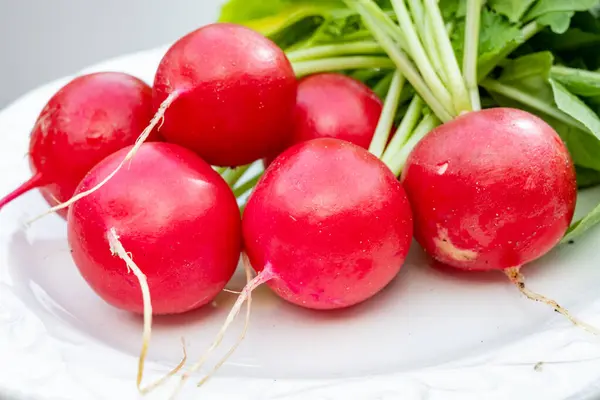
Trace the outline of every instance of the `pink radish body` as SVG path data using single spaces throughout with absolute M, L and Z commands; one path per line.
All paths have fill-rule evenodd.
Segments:
M 312 140 L 295 145 L 276 158 L 257 185 L 248 202 L 243 215 L 243 233 L 245 250 L 254 269 L 272 277 L 267 283 L 281 298 L 303 307 L 315 309 L 333 309 L 346 307 L 362 302 L 382 290 L 398 273 L 408 252 L 412 237 L 412 219 L 408 201 L 403 189 L 391 171 L 379 160 L 366 150 L 350 143 L 335 139 L 325 138 Z
M 335 138 L 348 141 L 366 149 L 368 149 L 375 132 L 383 106 L 381 101 L 371 89 L 359 81 L 344 75 L 336 73 L 322 73 L 303 78 L 299 81 L 297 99 L 294 117 L 293 133 L 289 145 L 313 139 L 326 137 Z M 265 165 L 269 165 L 273 158 L 265 159 Z
M 147 277 L 154 314 L 170 314 L 184 312 L 201 306 L 212 300 L 223 288 L 232 276 L 240 256 L 241 238 L 241 220 L 235 197 L 225 181 L 204 161 L 192 152 L 177 145 L 164 143 L 145 143 L 140 148 L 135 159 L 101 189 L 71 204 L 68 221 L 68 239 L 74 260 L 82 275 L 89 284 L 105 301 L 121 309 L 138 313 L 143 309 L 139 285 L 121 258 L 112 255 L 107 237 L 109 229 L 114 228 L 124 248 Z M 130 149 L 126 148 L 108 157 L 91 170 L 78 187 L 78 193 L 96 184 L 112 171 Z
M 181 38 L 169 49 L 159 65 L 154 84 L 154 104 L 156 108 L 170 96 L 174 96 L 172 102 L 166 109 L 164 121 L 160 131 L 167 141 L 179 144 L 194 151 L 211 164 L 222 166 L 240 166 L 277 153 L 283 149 L 292 126 L 293 109 L 295 105 L 297 84 L 293 69 L 284 52 L 268 39 L 256 32 L 236 24 L 218 23 L 205 26 Z
M 576 183 L 574 167 L 567 150 L 557 133 L 541 119 L 521 110 L 502 108 L 496 108 L 469 113 L 439 127 L 427 135 L 410 154 L 401 179 L 411 202 L 415 220 L 415 238 L 429 254 L 439 261 L 457 268 L 488 270 L 519 267 L 544 255 L 558 243 L 568 228 L 574 213 L 576 198 Z
M 33 178 L 0 201 L 0 208 L 28 190 L 39 187 L 44 197 L 51 206 L 69 200 L 81 180 L 92 167 L 107 156 L 122 148 L 133 144 L 152 117 L 152 89 L 142 81 L 128 74 L 113 72 L 102 72 L 77 77 L 57 92 L 49 101 L 41 112 L 32 130 L 30 140 L 29 155 Z M 159 136 L 153 133 L 148 140 L 157 140 Z M 67 212 L 64 208 L 60 213 L 64 218 Z
M 297 105 L 295 111 L 293 135 L 292 139 L 293 144 L 312 139 L 327 137 L 335 138 L 348 141 L 366 149 L 369 147 L 379 120 L 382 109 L 382 102 L 370 88 L 359 81 L 341 74 L 331 73 L 324 73 L 303 78 L 298 85 Z

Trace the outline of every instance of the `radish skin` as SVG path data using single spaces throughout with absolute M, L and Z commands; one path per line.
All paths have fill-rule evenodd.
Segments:
M 299 81 L 297 101 L 295 112 L 292 144 L 298 143 L 313 139 L 327 137 L 345 140 L 368 150 L 382 110 L 382 102 L 372 90 L 361 82 L 347 76 L 335 73 L 324 73 L 307 77 Z
M 412 216 L 408 200 L 402 186 L 386 165 L 367 150 L 346 141 L 330 138 L 319 138 L 296 144 L 277 157 L 265 172 L 250 196 L 242 218 L 242 232 L 247 260 L 258 273 L 244 288 L 227 317 L 215 340 L 197 363 L 183 375 L 179 389 L 193 372 L 201 368 L 209 356 L 219 345 L 225 332 L 240 311 L 243 304 L 258 286 L 266 283 L 282 299 L 307 309 L 326 310 L 346 308 L 368 300 L 383 289 L 399 272 L 408 253 L 412 238 Z M 199 384 L 204 383 L 224 361 L 223 358 Z
M 415 220 L 415 238 L 427 252 L 440 262 L 457 268 L 486 270 L 503 269 L 522 266 L 544 255 L 558 243 L 570 225 L 576 203 L 576 184 L 574 167 L 567 150 L 557 133 L 546 122 L 531 114 L 517 109 L 495 108 L 466 114 L 433 130 L 419 142 L 409 156 L 401 178 L 411 203 Z
M 51 97 L 39 115 L 31 133 L 28 157 L 33 177 L 0 201 L 0 209 L 8 203 L 34 188 L 39 188 L 45 200 L 52 206 L 68 200 L 73 194 L 80 181 L 93 166 L 112 153 L 134 143 L 140 132 L 148 123 L 152 116 L 152 89 L 146 83 L 128 74 L 116 72 L 100 72 L 80 76 L 72 80 Z M 148 134 L 148 141 L 160 140 L 158 134 L 151 130 Z M 65 218 L 68 210 L 60 209 L 59 214 Z
M 228 23 L 214 23 L 202 27 L 184 36 L 172 45 L 161 60 L 155 78 L 153 89 L 153 104 L 157 110 L 150 122 L 137 139 L 136 143 L 115 167 L 113 171 L 95 185 L 53 208 L 47 213 L 56 212 L 97 191 L 116 175 L 135 155 L 153 129 L 158 129 L 168 142 L 178 144 L 195 152 L 211 165 L 231 167 L 241 166 L 278 153 L 285 147 L 291 128 L 297 88 L 297 81 L 291 64 L 282 50 L 274 43 L 259 33 L 244 26 Z
M 299 80 L 292 133 L 288 147 L 292 145 L 313 139 L 322 138 L 336 138 L 350 142 L 368 150 L 376 129 L 383 107 L 382 100 L 367 86 L 361 82 L 348 76 L 337 73 L 320 73 L 303 78 Z M 265 159 L 264 164 L 268 166 L 274 158 Z
M 153 315 L 182 313 L 199 307 L 211 301 L 225 286 L 236 268 L 241 249 L 240 214 L 232 191 L 218 174 L 205 162 L 192 152 L 177 145 L 164 143 L 147 143 L 142 145 L 135 160 L 98 191 L 73 204 L 69 212 L 68 225 L 68 239 L 74 261 L 85 280 L 100 297 L 113 306 L 131 312 L 142 313 L 144 309 L 136 277 L 129 274 L 122 261 L 111 254 L 107 234 L 112 228 L 125 249 L 132 254 L 136 263 L 145 274 L 152 297 Z M 84 178 L 78 188 L 78 193 L 94 185 L 112 171 L 130 148 L 125 148 L 102 161 Z
M 181 38 L 168 51 L 159 65 L 154 83 L 154 103 L 156 108 L 175 92 L 177 97 L 165 113 L 161 132 L 168 141 L 179 144 L 194 151 L 211 164 L 222 166 L 238 166 L 247 164 L 269 155 L 275 154 L 283 149 L 291 124 L 296 97 L 297 83 L 292 67 L 284 52 L 272 42 L 260 34 L 243 26 L 225 23 L 218 23 L 205 26 Z
M 545 255 L 559 243 L 570 225 L 575 209 L 577 190 L 574 166 L 566 147 L 556 132 L 543 120 L 525 111 L 508 108 L 493 108 L 465 114 L 433 130 L 419 142 L 409 156 L 401 179 L 411 203 L 415 222 L 415 238 L 427 253 L 439 262 L 452 267 L 467 270 L 500 270 L 529 299 L 547 304 L 578 326 L 595 334 L 600 334 L 599 330 L 576 318 L 555 301 L 528 289 L 520 271 L 521 267 Z
M 325 138 L 301 143 L 290 148 L 277 158 L 266 171 L 252 193 L 243 214 L 243 233 L 245 250 L 255 270 L 273 274 L 273 279 L 266 283 L 283 299 L 306 308 L 319 309 L 332 309 L 348 307 L 366 300 L 381 290 L 396 276 L 407 254 L 412 237 L 412 220 L 410 207 L 403 189 L 392 173 L 381 161 L 364 149 L 345 141 Z
M 150 340 L 153 315 L 181 313 L 195 309 L 210 302 L 225 286 L 235 271 L 241 250 L 241 222 L 236 200 L 229 186 L 212 167 L 192 152 L 175 144 L 161 143 L 146 143 L 141 145 L 134 161 L 100 190 L 71 205 L 67 221 L 68 239 L 73 259 L 82 276 L 96 293 L 109 304 L 126 311 L 144 314 L 144 329 L 138 367 L 137 386 L 141 393 L 147 393 L 163 383 L 182 368 L 186 360 L 185 347 L 183 360 L 167 375 L 146 387 L 142 387 L 144 364 Z M 77 187 L 77 192 L 84 191 L 109 175 L 132 148 L 128 147 L 109 156 L 91 170 Z

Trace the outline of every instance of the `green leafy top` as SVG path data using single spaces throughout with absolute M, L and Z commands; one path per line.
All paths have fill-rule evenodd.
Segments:
M 527 11 L 536 0 L 490 0 L 488 3 L 491 8 L 496 12 L 501 15 L 505 16 L 510 22 L 515 23 L 519 23 Z
M 450 31 L 452 57 L 430 46 L 443 46 L 444 27 L 424 35 L 423 26 L 417 26 L 417 36 L 412 37 L 412 50 L 406 48 L 406 28 L 396 23 L 396 11 L 389 0 L 230 0 L 222 9 L 220 20 L 244 24 L 270 37 L 291 55 L 304 51 L 300 64 L 318 65 L 321 59 L 326 63 L 344 59 L 345 53 L 334 50 L 338 46 L 351 49 L 349 54 L 367 62 L 363 69 L 343 68 L 340 63 L 339 72 L 350 74 L 371 86 L 381 98 L 385 98 L 390 86 L 393 71 L 381 69 L 383 57 L 368 57 L 377 53 L 375 28 L 393 37 L 394 65 L 398 66 L 400 47 L 412 64 L 405 65 L 419 73 L 424 73 L 421 65 L 413 59 L 414 40 L 423 41 L 425 55 L 431 59 L 433 69 L 422 83 L 426 85 L 434 83 L 436 74 L 453 96 L 457 93 L 449 74 L 454 72 L 447 68 L 450 61 L 461 63 L 464 53 L 475 54 L 482 91 L 481 103 L 486 107 L 504 106 L 517 107 L 537 114 L 554 127 L 566 144 L 576 165 L 579 186 L 583 187 L 600 184 L 600 73 L 600 54 L 591 49 L 600 44 L 600 23 L 596 9 L 600 0 L 487 0 L 481 9 L 476 54 L 471 46 L 465 51 L 467 24 L 467 14 L 472 13 L 473 2 L 465 0 L 440 0 L 438 4 L 445 24 Z M 570 240 L 600 222 L 600 206 L 573 225 L 565 239 Z M 399 105 L 394 120 L 401 125 L 416 92 L 421 93 L 417 86 L 407 84 L 399 98 Z M 372 7 L 373 3 L 381 9 L 375 26 L 367 26 L 359 7 Z M 405 0 L 408 14 L 416 12 L 412 7 L 417 3 L 424 5 L 433 0 Z M 426 100 L 425 107 L 436 108 Z M 413 21 L 424 17 L 411 15 Z M 414 118 L 423 114 L 409 114 Z M 382 50 L 389 54 L 390 47 Z
M 314 8 L 318 5 L 324 8 L 338 7 L 339 8 L 343 7 L 343 2 L 336 0 L 322 0 L 317 2 L 313 1 L 291 0 L 231 0 L 222 7 L 219 21 L 224 22 L 243 23 L 283 13 L 288 13 L 294 9 L 301 9 L 307 7 Z

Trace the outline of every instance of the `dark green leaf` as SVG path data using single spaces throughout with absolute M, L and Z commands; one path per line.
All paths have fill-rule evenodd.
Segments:
M 371 33 L 368 30 L 363 24 L 360 16 L 348 10 L 344 11 L 336 11 L 333 17 L 324 22 L 322 26 L 317 30 L 307 45 L 329 43 L 337 43 L 345 41 L 356 40 L 372 37 Z
M 584 11 L 588 11 L 599 3 L 599 0 L 538 0 L 536 4 L 529 11 L 524 18 L 525 21 L 531 21 L 540 17 L 545 14 L 559 12 Z
M 536 48 L 550 50 L 554 52 L 565 52 L 575 53 L 584 49 L 600 45 L 600 34 L 582 31 L 580 28 L 572 28 L 560 35 L 549 32 L 543 32 L 536 37 L 533 41 Z
M 566 87 L 570 92 L 579 96 L 592 97 L 600 96 L 600 72 L 594 72 L 581 69 L 562 67 L 557 66 L 551 69 L 551 77 Z
M 529 8 L 536 0 L 489 0 L 488 3 L 491 8 L 496 12 L 508 18 L 511 22 L 515 23 L 519 22 L 525 13 Z
M 565 142 L 576 165 L 600 171 L 600 141 L 597 137 L 600 129 L 600 120 L 596 114 L 580 99 L 571 93 L 563 86 L 559 83 L 551 79 L 550 82 L 555 103 L 558 108 L 578 121 L 582 124 L 582 129 L 564 124 L 552 124 Z
M 553 32 L 558 34 L 562 34 L 567 31 L 571 23 L 571 19 L 574 15 L 574 11 L 564 11 L 562 12 L 553 12 L 545 14 L 538 18 L 537 21 L 541 25 L 550 27 Z
M 565 124 L 549 120 L 548 118 L 543 118 L 550 123 L 559 134 L 567 146 L 575 164 L 579 166 L 600 171 L 600 141 L 586 131 L 569 126 Z
M 577 178 L 577 182 L 578 188 L 582 189 L 591 187 L 596 186 L 600 184 L 600 171 L 595 170 L 577 166 L 576 169 Z
M 600 96 L 594 96 L 592 97 L 587 97 L 585 98 L 586 102 L 586 104 L 596 112 L 596 114 L 600 115 Z
M 520 57 L 506 64 L 500 77 L 499 80 L 505 83 L 509 83 L 522 80 L 533 76 L 545 80 L 549 78 L 552 65 L 553 66 L 554 58 L 551 52 L 539 52 Z
M 577 12 L 572 19 L 571 27 L 580 29 L 585 32 L 596 33 L 600 34 L 600 21 L 596 15 L 590 10 L 589 12 Z
M 515 42 L 519 43 L 523 40 L 521 31 L 517 25 L 512 24 L 505 18 L 484 7 L 481 18 L 481 26 L 486 28 L 481 29 L 479 41 L 479 57 L 478 61 L 479 65 L 483 65 L 495 59 L 510 43 Z
M 510 43 L 514 41 L 518 42 L 522 40 L 521 31 L 516 24 L 511 24 L 506 18 L 498 14 L 486 7 L 482 8 L 481 23 L 481 27 L 479 39 L 479 55 L 478 64 L 482 65 L 494 60 L 507 46 Z M 453 46 L 458 60 L 462 60 L 464 43 L 465 27 L 465 23 L 464 19 L 460 19 L 457 23 L 451 38 Z
M 466 0 L 439 0 L 439 6 L 443 17 L 446 22 L 452 19 L 465 17 L 466 13 Z
M 562 240 L 561 243 L 566 243 L 574 239 L 582 234 L 600 222 L 600 204 L 589 213 L 582 219 L 576 222 L 571 226 Z
M 554 100 L 558 108 L 578 121 L 586 127 L 596 138 L 600 139 L 600 119 L 596 113 L 591 109 L 578 97 L 570 92 L 560 83 L 550 78 L 550 82 L 554 95 Z

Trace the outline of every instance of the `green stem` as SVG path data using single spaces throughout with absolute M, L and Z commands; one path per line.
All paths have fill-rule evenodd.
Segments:
M 369 41 L 356 41 L 358 42 L 335 44 L 322 45 L 293 51 L 287 53 L 288 59 L 292 62 L 296 62 L 322 58 L 350 55 L 357 55 L 380 54 L 385 53 L 381 47 L 377 42 Z
M 246 165 L 234 168 L 230 168 L 225 171 L 222 175 L 223 179 L 227 182 L 230 187 L 233 187 L 249 168 L 251 164 L 247 164 L 249 165 Z
M 514 40 L 510 42 L 495 56 L 484 63 L 480 63 L 478 66 L 478 81 L 480 82 L 484 80 L 496 66 L 505 59 L 520 46 L 542 30 L 543 26 L 534 21 L 521 28 L 521 40 Z
M 394 73 L 389 73 L 382 78 L 373 88 L 373 92 L 380 98 L 384 98 L 388 92 L 392 82 L 393 76 L 394 78 Z
M 358 0 L 360 2 L 359 7 L 363 7 L 365 11 L 371 15 L 373 19 L 379 21 L 384 30 L 397 44 L 403 51 L 406 51 L 406 46 L 404 33 L 400 26 L 393 21 L 388 14 L 387 14 L 375 3 L 371 0 Z M 350 0 L 355 2 L 356 0 Z
M 403 28 L 404 36 L 406 40 L 406 46 L 410 55 L 416 64 L 424 79 L 428 85 L 438 98 L 443 104 L 448 104 L 452 102 L 452 98 L 450 93 L 439 78 L 435 71 L 424 50 L 412 21 L 404 0 L 392 0 L 392 4 L 397 15 L 399 25 Z
M 466 25 L 464 43 L 463 74 L 464 79 L 470 98 L 473 110 L 481 110 L 481 104 L 477 76 L 478 49 L 481 17 L 482 0 L 467 0 L 467 4 Z
M 392 60 L 400 71 L 406 78 L 417 92 L 428 104 L 433 111 L 441 120 L 446 122 L 452 120 L 452 115 L 436 97 L 422 79 L 419 73 L 403 51 L 399 49 L 395 42 L 381 29 L 377 21 L 373 19 L 370 13 L 362 7 L 362 3 L 357 2 L 350 0 L 345 0 L 347 5 L 359 13 L 363 19 L 364 23 Z
M 401 150 L 395 154 L 392 161 L 388 165 L 392 171 L 396 176 L 400 175 L 405 165 L 409 155 L 419 142 L 432 130 L 440 124 L 439 119 L 432 114 L 429 114 L 421 120 L 408 140 Z
M 240 212 L 240 213 L 243 217 L 243 214 L 245 210 L 245 208 L 247 204 L 247 200 L 246 200 L 239 206 Z
M 233 191 L 236 198 L 240 197 L 253 188 L 263 175 L 262 171 L 256 175 L 248 180 L 244 182 L 237 187 L 235 187 Z
M 366 81 L 382 75 L 388 75 L 386 74 L 382 74 L 382 71 L 378 69 L 359 69 L 361 70 L 356 70 L 353 72 L 349 74 L 349 76 L 357 80 L 364 82 L 366 82 Z
M 481 83 L 482 87 L 491 92 L 499 94 L 519 102 L 545 114 L 575 128 L 583 130 L 587 130 L 583 125 L 576 120 L 552 105 L 545 102 L 534 95 L 520 90 L 516 88 L 509 86 L 488 78 Z
M 436 72 L 442 81 L 446 81 L 448 79 L 445 73 L 444 68 L 441 61 L 437 47 L 437 44 L 431 31 L 431 23 L 429 18 L 423 18 L 422 38 L 430 59 L 433 65 Z
M 425 4 L 426 12 L 431 23 L 431 27 L 440 53 L 440 57 L 442 64 L 445 68 L 446 83 L 448 84 L 453 97 L 455 110 L 457 115 L 463 112 L 472 110 L 468 93 L 448 34 L 437 0 L 425 0 Z
M 383 153 L 391 131 L 394 119 L 399 103 L 400 95 L 404 86 L 405 80 L 401 73 L 397 69 L 394 74 L 390 88 L 387 94 L 381 114 L 372 140 L 369 149 L 369 151 L 380 159 Z
M 381 159 L 386 165 L 390 166 L 393 162 L 395 154 L 399 152 L 411 133 L 415 128 L 422 114 L 423 102 L 421 98 L 415 95 L 411 101 L 407 110 L 397 130 L 393 136 Z
M 387 57 L 365 56 L 350 56 L 346 57 L 337 57 L 315 60 L 303 61 L 292 64 L 297 77 L 301 77 L 317 73 L 356 69 L 370 68 L 393 69 L 395 66 L 394 62 Z
M 425 14 L 422 2 L 421 0 L 408 0 L 409 5 L 413 18 L 416 27 L 420 34 L 424 33 L 423 29 L 425 21 Z M 418 30 L 420 26 L 421 30 Z

